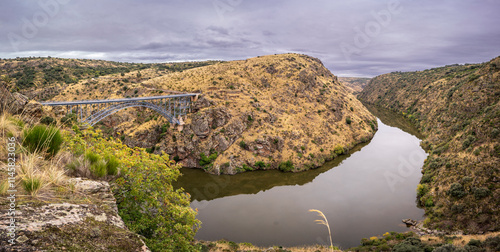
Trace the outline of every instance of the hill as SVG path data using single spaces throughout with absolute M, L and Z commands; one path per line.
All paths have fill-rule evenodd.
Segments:
M 155 153 L 165 152 L 186 167 L 204 168 L 207 172 L 232 174 L 255 169 L 280 169 L 288 171 L 298 171 L 316 167 L 348 150 L 359 143 L 369 141 L 376 129 L 375 117 L 369 113 L 363 105 L 344 88 L 333 74 L 328 71 L 318 59 L 298 54 L 285 54 L 259 57 L 245 60 L 218 63 L 177 72 L 169 72 L 155 78 L 155 68 L 141 70 L 141 77 L 137 77 L 138 71 L 125 74 L 113 74 L 91 80 L 83 80 L 69 86 L 52 100 L 94 99 L 164 95 L 174 90 L 184 92 L 202 92 L 201 98 L 194 107 L 195 113 L 189 114 L 185 120 L 187 124 L 182 132 L 178 132 L 165 120 L 149 110 L 127 110 L 109 117 L 99 125 L 105 133 L 121 138 L 127 145 L 144 147 Z
M 343 84 L 348 88 L 349 88 L 354 95 L 356 95 L 360 93 L 366 85 L 368 85 L 370 78 L 350 77 L 338 77 L 339 81 Z
M 499 176 L 500 152 L 500 56 L 488 62 L 479 64 L 453 65 L 415 72 L 397 72 L 381 75 L 372 79 L 357 98 L 365 102 L 382 106 L 403 114 L 413 122 L 426 137 L 422 144 L 429 154 L 422 171 L 423 176 L 417 190 L 419 203 L 425 208 L 427 217 L 425 223 L 431 227 L 446 230 L 462 230 L 471 233 L 499 230 L 499 209 L 500 203 Z
M 60 93 L 64 92 L 67 86 L 78 83 L 82 80 L 94 80 L 98 78 L 108 79 L 106 76 L 113 74 L 119 74 L 122 76 L 131 72 L 137 77 L 137 73 L 142 70 L 150 73 L 150 75 L 138 76 L 144 78 L 157 77 L 164 73 L 180 71 L 196 67 L 208 65 L 216 63 L 216 61 L 152 64 L 132 63 L 126 63 L 98 60 L 76 59 L 68 59 L 45 57 L 31 58 L 0 59 L 0 75 L 11 92 L 19 91 L 31 99 L 38 100 L 48 100 Z

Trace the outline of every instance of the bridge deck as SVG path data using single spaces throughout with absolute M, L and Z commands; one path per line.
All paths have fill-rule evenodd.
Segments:
M 201 94 L 199 93 L 188 93 L 186 94 L 179 94 L 175 95 L 159 96 L 146 97 L 126 98 L 117 99 L 95 100 L 73 101 L 51 102 L 40 102 L 41 105 L 50 106 L 72 105 L 96 104 L 103 103 L 124 102 L 149 100 L 164 99 L 172 98 L 189 97 L 199 95 Z

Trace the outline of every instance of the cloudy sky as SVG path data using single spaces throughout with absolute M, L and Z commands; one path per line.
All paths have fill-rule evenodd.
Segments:
M 352 0 L 348 1 L 332 0 L 168 0 L 108 0 L 36 0 L 31 1 L 5 0 L 0 3 L 0 58 L 11 58 L 29 56 L 46 56 L 70 58 L 87 58 L 131 62 L 165 62 L 215 59 L 222 60 L 243 59 L 260 55 L 293 52 L 310 55 L 318 58 L 337 76 L 361 76 L 370 77 L 389 72 L 421 70 L 447 64 L 484 62 L 500 55 L 500 0 Z

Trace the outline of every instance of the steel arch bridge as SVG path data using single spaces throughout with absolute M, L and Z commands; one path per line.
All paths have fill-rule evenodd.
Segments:
M 182 117 L 191 111 L 191 103 L 197 100 L 199 93 L 190 93 L 186 94 L 181 94 L 161 96 L 115 99 L 95 100 L 73 101 L 51 102 L 40 102 L 41 105 L 48 106 L 65 106 L 67 110 L 67 114 L 74 112 L 77 116 L 79 122 L 92 126 L 107 117 L 123 109 L 133 107 L 144 107 L 149 108 L 159 113 L 173 124 L 182 125 L 184 124 Z

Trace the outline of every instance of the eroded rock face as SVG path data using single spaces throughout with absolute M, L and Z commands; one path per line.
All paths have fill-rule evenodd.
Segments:
M 35 101 L 29 101 L 24 107 L 24 109 L 22 113 L 28 116 L 33 118 L 40 119 L 43 113 L 42 106 L 41 104 Z

